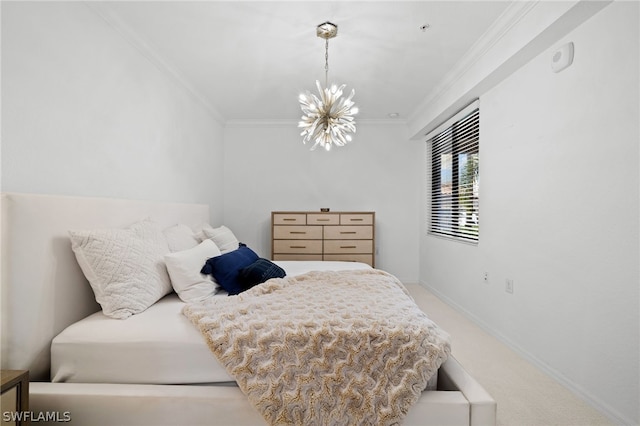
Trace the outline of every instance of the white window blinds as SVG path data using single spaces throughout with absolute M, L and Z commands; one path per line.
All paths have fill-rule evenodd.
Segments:
M 427 141 L 431 146 L 430 152 L 431 170 L 431 200 L 429 232 L 433 234 L 476 243 L 479 236 L 479 109 L 477 100 L 437 129 Z

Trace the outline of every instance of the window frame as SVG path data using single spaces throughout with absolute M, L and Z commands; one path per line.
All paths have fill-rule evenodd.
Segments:
M 426 135 L 428 174 L 427 179 L 428 200 L 429 206 L 428 210 L 427 234 L 433 236 L 466 243 L 477 245 L 480 237 L 480 199 L 479 195 L 480 169 L 480 114 L 479 101 L 475 100 L 432 131 Z M 467 180 L 465 185 L 461 185 L 460 178 L 462 171 L 460 164 L 462 154 L 466 156 L 465 165 L 472 161 L 471 169 L 465 169 L 473 174 L 471 182 Z M 446 154 L 451 156 L 450 167 L 445 169 L 444 176 L 451 175 L 444 183 L 451 182 L 450 197 L 442 192 L 443 162 Z M 471 191 L 471 208 L 464 208 L 460 206 L 460 199 Z M 467 215 L 471 217 L 471 221 L 466 220 Z

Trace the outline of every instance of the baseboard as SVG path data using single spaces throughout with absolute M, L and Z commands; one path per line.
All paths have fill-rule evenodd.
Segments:
M 619 413 L 608 404 L 595 397 L 589 392 L 537 357 L 519 346 L 498 331 L 491 327 L 478 317 L 436 289 L 421 280 L 420 285 L 435 295 L 441 300 L 471 321 L 483 330 L 495 338 L 556 381 L 562 385 L 588 404 L 615 423 L 621 425 L 632 425 L 636 423 L 631 419 L 627 418 Z

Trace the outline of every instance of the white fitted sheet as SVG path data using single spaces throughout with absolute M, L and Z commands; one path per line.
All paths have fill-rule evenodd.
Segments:
M 200 333 L 181 312 L 185 304 L 173 293 L 166 296 L 145 311 L 124 320 L 112 319 L 99 312 L 71 325 L 53 339 L 51 350 L 51 380 L 55 382 L 167 384 L 220 382 L 233 380 L 211 354 Z
M 198 384 L 232 382 L 231 378 L 209 350 L 202 335 L 181 312 L 185 304 L 173 293 L 168 295 L 146 310 L 125 320 L 118 320 L 107 317 L 101 312 L 97 312 L 68 327 L 53 339 L 51 347 L 51 382 L 166 384 Z M 276 261 L 291 276 L 315 270 L 370 269 L 368 264 L 352 262 L 287 261 Z M 225 293 L 213 297 L 227 297 Z

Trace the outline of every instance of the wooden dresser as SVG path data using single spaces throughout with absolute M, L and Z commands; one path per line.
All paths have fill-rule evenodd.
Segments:
M 310 212 L 274 211 L 272 215 L 272 260 L 314 260 L 337 261 L 356 261 L 368 264 L 375 268 L 375 212 Z

